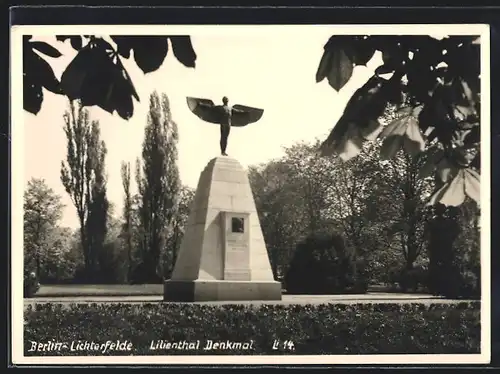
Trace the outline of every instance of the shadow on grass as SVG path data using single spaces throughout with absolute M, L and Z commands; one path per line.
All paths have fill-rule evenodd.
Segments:
M 42 285 L 37 293 L 32 297 L 59 297 L 98 296 L 133 296 L 137 295 L 146 296 L 154 296 L 163 295 L 163 284 L 143 284 L 141 285 Z

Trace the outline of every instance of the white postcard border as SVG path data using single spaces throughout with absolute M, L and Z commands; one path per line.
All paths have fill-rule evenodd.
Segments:
M 474 364 L 489 363 L 491 354 L 491 323 L 490 224 L 490 55 L 490 42 L 489 25 L 481 24 L 393 24 L 389 25 L 191 25 L 184 26 L 168 25 L 47 25 L 15 26 L 11 27 L 11 161 L 11 322 L 11 348 L 13 364 L 41 365 L 64 364 L 77 365 L 106 364 L 129 365 L 186 364 L 190 365 L 205 364 L 330 364 L 334 365 L 357 364 L 361 365 L 374 364 Z M 333 34 L 354 34 L 477 35 L 481 35 L 481 156 L 481 271 L 481 354 L 436 355 L 432 354 L 412 355 L 251 355 L 231 356 L 225 355 L 207 356 L 181 355 L 163 356 L 96 356 L 34 357 L 24 356 L 23 329 L 23 227 L 23 165 L 24 151 L 23 147 L 24 131 L 23 121 L 24 113 L 23 104 L 22 35 L 63 35 L 88 34 L 111 35 L 196 34 L 202 30 L 204 35 L 219 35 L 230 31 L 231 35 L 265 34 L 271 32 L 290 34 L 296 33 L 304 37 L 304 33 L 314 34 L 316 30 L 323 31 L 330 28 Z

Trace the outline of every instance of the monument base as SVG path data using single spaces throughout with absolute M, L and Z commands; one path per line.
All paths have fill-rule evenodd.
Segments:
M 238 281 L 216 280 L 196 280 L 192 281 L 174 280 L 166 280 L 164 283 L 164 301 L 179 302 L 214 301 L 232 301 L 281 300 L 281 283 L 274 281 Z

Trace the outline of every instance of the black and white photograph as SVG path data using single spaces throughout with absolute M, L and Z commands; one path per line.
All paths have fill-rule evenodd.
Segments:
M 12 243 L 11 252 L 13 364 L 425 364 L 467 364 L 490 363 L 490 149 L 489 26 L 477 24 L 393 25 L 91 25 L 15 26 L 11 28 L 12 149 L 11 154 Z

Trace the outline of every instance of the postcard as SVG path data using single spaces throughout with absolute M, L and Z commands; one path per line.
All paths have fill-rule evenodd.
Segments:
M 11 179 L 12 224 L 11 271 L 12 360 L 15 365 L 170 364 L 464 364 L 490 362 L 490 153 L 489 26 L 480 24 L 416 25 L 372 25 L 71 25 L 15 26 L 11 28 Z

